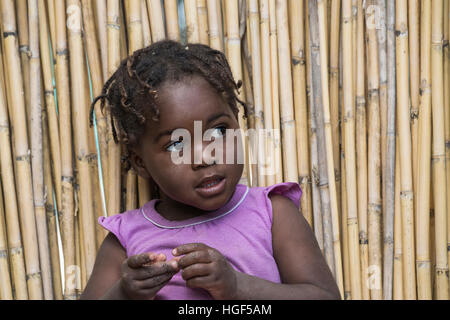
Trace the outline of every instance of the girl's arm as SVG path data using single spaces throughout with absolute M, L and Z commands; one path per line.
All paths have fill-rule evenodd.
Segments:
M 126 299 L 120 285 L 119 281 L 121 277 L 121 265 L 126 258 L 126 252 L 114 234 L 108 233 L 99 249 L 93 270 L 85 289 L 80 299 L 87 299 L 91 300 L 96 299 Z
M 337 285 L 323 256 L 313 233 L 307 222 L 292 201 L 280 195 L 271 195 L 273 214 L 272 234 L 273 238 L 273 253 L 281 276 L 282 284 L 275 283 L 242 273 L 237 272 L 237 281 L 238 285 L 236 297 L 238 299 L 341 299 Z

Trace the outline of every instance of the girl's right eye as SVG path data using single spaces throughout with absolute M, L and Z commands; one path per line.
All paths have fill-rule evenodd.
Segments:
M 166 148 L 167 151 L 172 152 L 178 152 L 182 150 L 184 146 L 184 144 L 182 140 L 181 140 L 173 143 Z

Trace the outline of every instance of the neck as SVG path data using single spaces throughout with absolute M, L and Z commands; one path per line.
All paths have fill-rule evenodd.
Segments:
M 158 202 L 155 208 L 158 213 L 162 215 L 165 219 L 175 221 L 180 221 L 192 218 L 203 215 L 210 211 L 205 211 L 198 208 L 181 203 L 172 199 L 160 191 L 161 198 L 160 196 L 161 201 Z

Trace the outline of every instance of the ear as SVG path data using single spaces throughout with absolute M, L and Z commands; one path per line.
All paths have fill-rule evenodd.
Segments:
M 128 149 L 129 154 L 128 158 L 130 163 L 135 170 L 137 174 L 143 178 L 148 179 L 152 178 L 151 177 L 151 176 L 146 168 L 143 160 L 135 151 L 130 148 L 129 151 Z

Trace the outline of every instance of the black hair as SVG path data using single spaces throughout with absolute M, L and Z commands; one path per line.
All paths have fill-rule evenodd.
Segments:
M 244 102 L 238 98 L 239 90 L 242 85 L 241 81 L 235 82 L 229 65 L 224 54 L 205 45 L 199 44 L 189 44 L 185 45 L 171 40 L 162 40 L 135 52 L 130 56 L 122 61 L 117 70 L 105 84 L 100 95 L 93 100 L 90 112 L 90 125 L 93 126 L 93 111 L 97 102 L 101 100 L 101 111 L 104 112 L 105 105 L 109 110 L 110 122 L 115 143 L 122 142 L 127 145 L 136 143 L 144 132 L 145 124 L 149 117 L 158 122 L 159 117 L 159 111 L 157 104 L 158 88 L 167 81 L 178 81 L 187 76 L 198 75 L 203 77 L 223 98 L 237 116 L 239 110 L 237 104 L 241 104 L 244 109 L 244 117 L 247 118 L 247 108 Z

